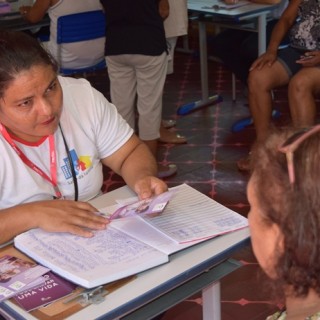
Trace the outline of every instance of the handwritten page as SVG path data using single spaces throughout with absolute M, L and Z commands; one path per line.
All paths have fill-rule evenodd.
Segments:
M 246 218 L 211 199 L 200 192 L 185 184 L 175 187 L 177 192 L 175 196 L 167 206 L 165 211 L 160 215 L 153 217 L 144 216 L 143 219 L 151 225 L 179 243 L 209 238 L 242 228 L 249 226 Z
M 125 219 L 120 219 L 112 221 L 112 226 L 117 229 L 121 230 L 129 235 L 134 238 L 139 239 L 143 242 L 169 255 L 196 244 L 198 242 L 204 241 L 203 240 L 184 243 L 179 243 L 166 235 L 152 226 L 140 217 L 132 217 Z
M 184 184 L 170 189 L 174 192 L 174 197 L 170 200 L 162 214 L 154 217 L 142 216 L 138 217 L 136 216 L 125 219 L 113 220 L 112 225 L 116 228 L 123 231 L 131 236 L 144 242 L 168 254 L 173 253 L 207 239 L 248 226 L 248 223 L 246 218 L 211 199 L 188 185 Z
M 36 229 L 31 230 L 20 235 L 15 238 L 15 246 L 38 262 L 54 271 L 63 277 L 86 288 L 90 288 L 114 281 L 140 272 L 168 261 L 167 255 L 131 237 L 120 231 L 109 226 L 106 230 L 96 232 L 94 237 L 90 238 L 84 238 L 65 233 L 51 233 Z

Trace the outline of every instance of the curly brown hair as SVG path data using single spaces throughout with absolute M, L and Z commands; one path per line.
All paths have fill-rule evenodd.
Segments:
M 255 193 L 266 223 L 276 223 L 282 232 L 284 239 L 284 250 L 277 250 L 277 260 L 275 268 L 277 278 L 275 282 L 278 288 L 290 286 L 296 296 L 305 297 L 310 289 L 314 289 L 320 296 L 320 132 L 316 132 L 300 144 L 294 153 L 294 165 L 296 178 L 294 184 L 290 184 L 287 165 L 286 155 L 279 151 L 280 146 L 293 134 L 298 130 L 291 129 L 272 131 L 264 142 L 256 143 L 252 150 L 251 163 L 252 173 L 255 183 Z

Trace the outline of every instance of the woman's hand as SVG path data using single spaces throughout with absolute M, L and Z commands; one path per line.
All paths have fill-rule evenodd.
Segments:
M 94 230 L 104 230 L 109 222 L 108 219 L 99 214 L 97 209 L 88 203 L 84 202 L 77 202 L 70 200 L 46 200 L 22 204 L 9 208 L 0 210 L 0 243 L 4 243 L 12 239 L 17 235 L 33 228 L 40 228 L 49 232 L 66 232 L 80 236 L 87 237 L 92 237 L 94 234 Z
M 263 68 L 266 65 L 270 67 L 271 67 L 276 60 L 277 58 L 277 54 L 272 52 L 269 52 L 267 51 L 256 59 L 251 66 L 249 70 L 250 71 L 254 70 L 252 69 L 257 69 L 259 70 Z
M 35 202 L 23 205 L 25 210 L 31 210 L 34 221 L 34 226 L 50 232 L 66 232 L 85 237 L 89 237 L 93 236 L 93 230 L 103 230 L 110 221 L 97 213 L 98 210 L 88 203 L 84 202 L 77 202 L 69 200 L 50 200 L 48 201 Z
M 168 188 L 165 182 L 153 176 L 147 176 L 142 179 L 140 179 L 134 184 L 133 188 L 135 192 L 136 192 L 139 198 L 140 199 L 144 199 L 149 198 L 155 195 L 158 195 L 168 190 Z
M 304 67 L 314 67 L 320 65 L 320 51 L 308 51 L 297 60 L 296 63 L 300 64 Z

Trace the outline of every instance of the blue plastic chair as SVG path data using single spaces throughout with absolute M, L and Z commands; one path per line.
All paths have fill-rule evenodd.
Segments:
M 105 37 L 106 25 L 105 15 L 101 9 L 96 11 L 92 11 L 73 14 L 62 16 L 58 18 L 57 23 L 57 43 L 60 45 L 66 43 L 71 43 L 85 41 Z M 106 68 L 105 57 L 98 63 L 92 66 L 83 68 L 72 69 L 60 68 L 60 73 L 64 75 L 69 75 L 77 73 L 82 73 L 89 72 Z

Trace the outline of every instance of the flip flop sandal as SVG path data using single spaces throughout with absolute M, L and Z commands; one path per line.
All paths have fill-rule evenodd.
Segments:
M 176 134 L 173 138 L 169 138 L 161 137 L 157 140 L 161 143 L 174 144 L 183 144 L 187 143 L 187 138 L 178 134 Z
M 164 128 L 169 129 L 175 126 L 176 126 L 176 121 L 171 119 L 165 120 L 166 119 L 162 119 L 161 123 Z

